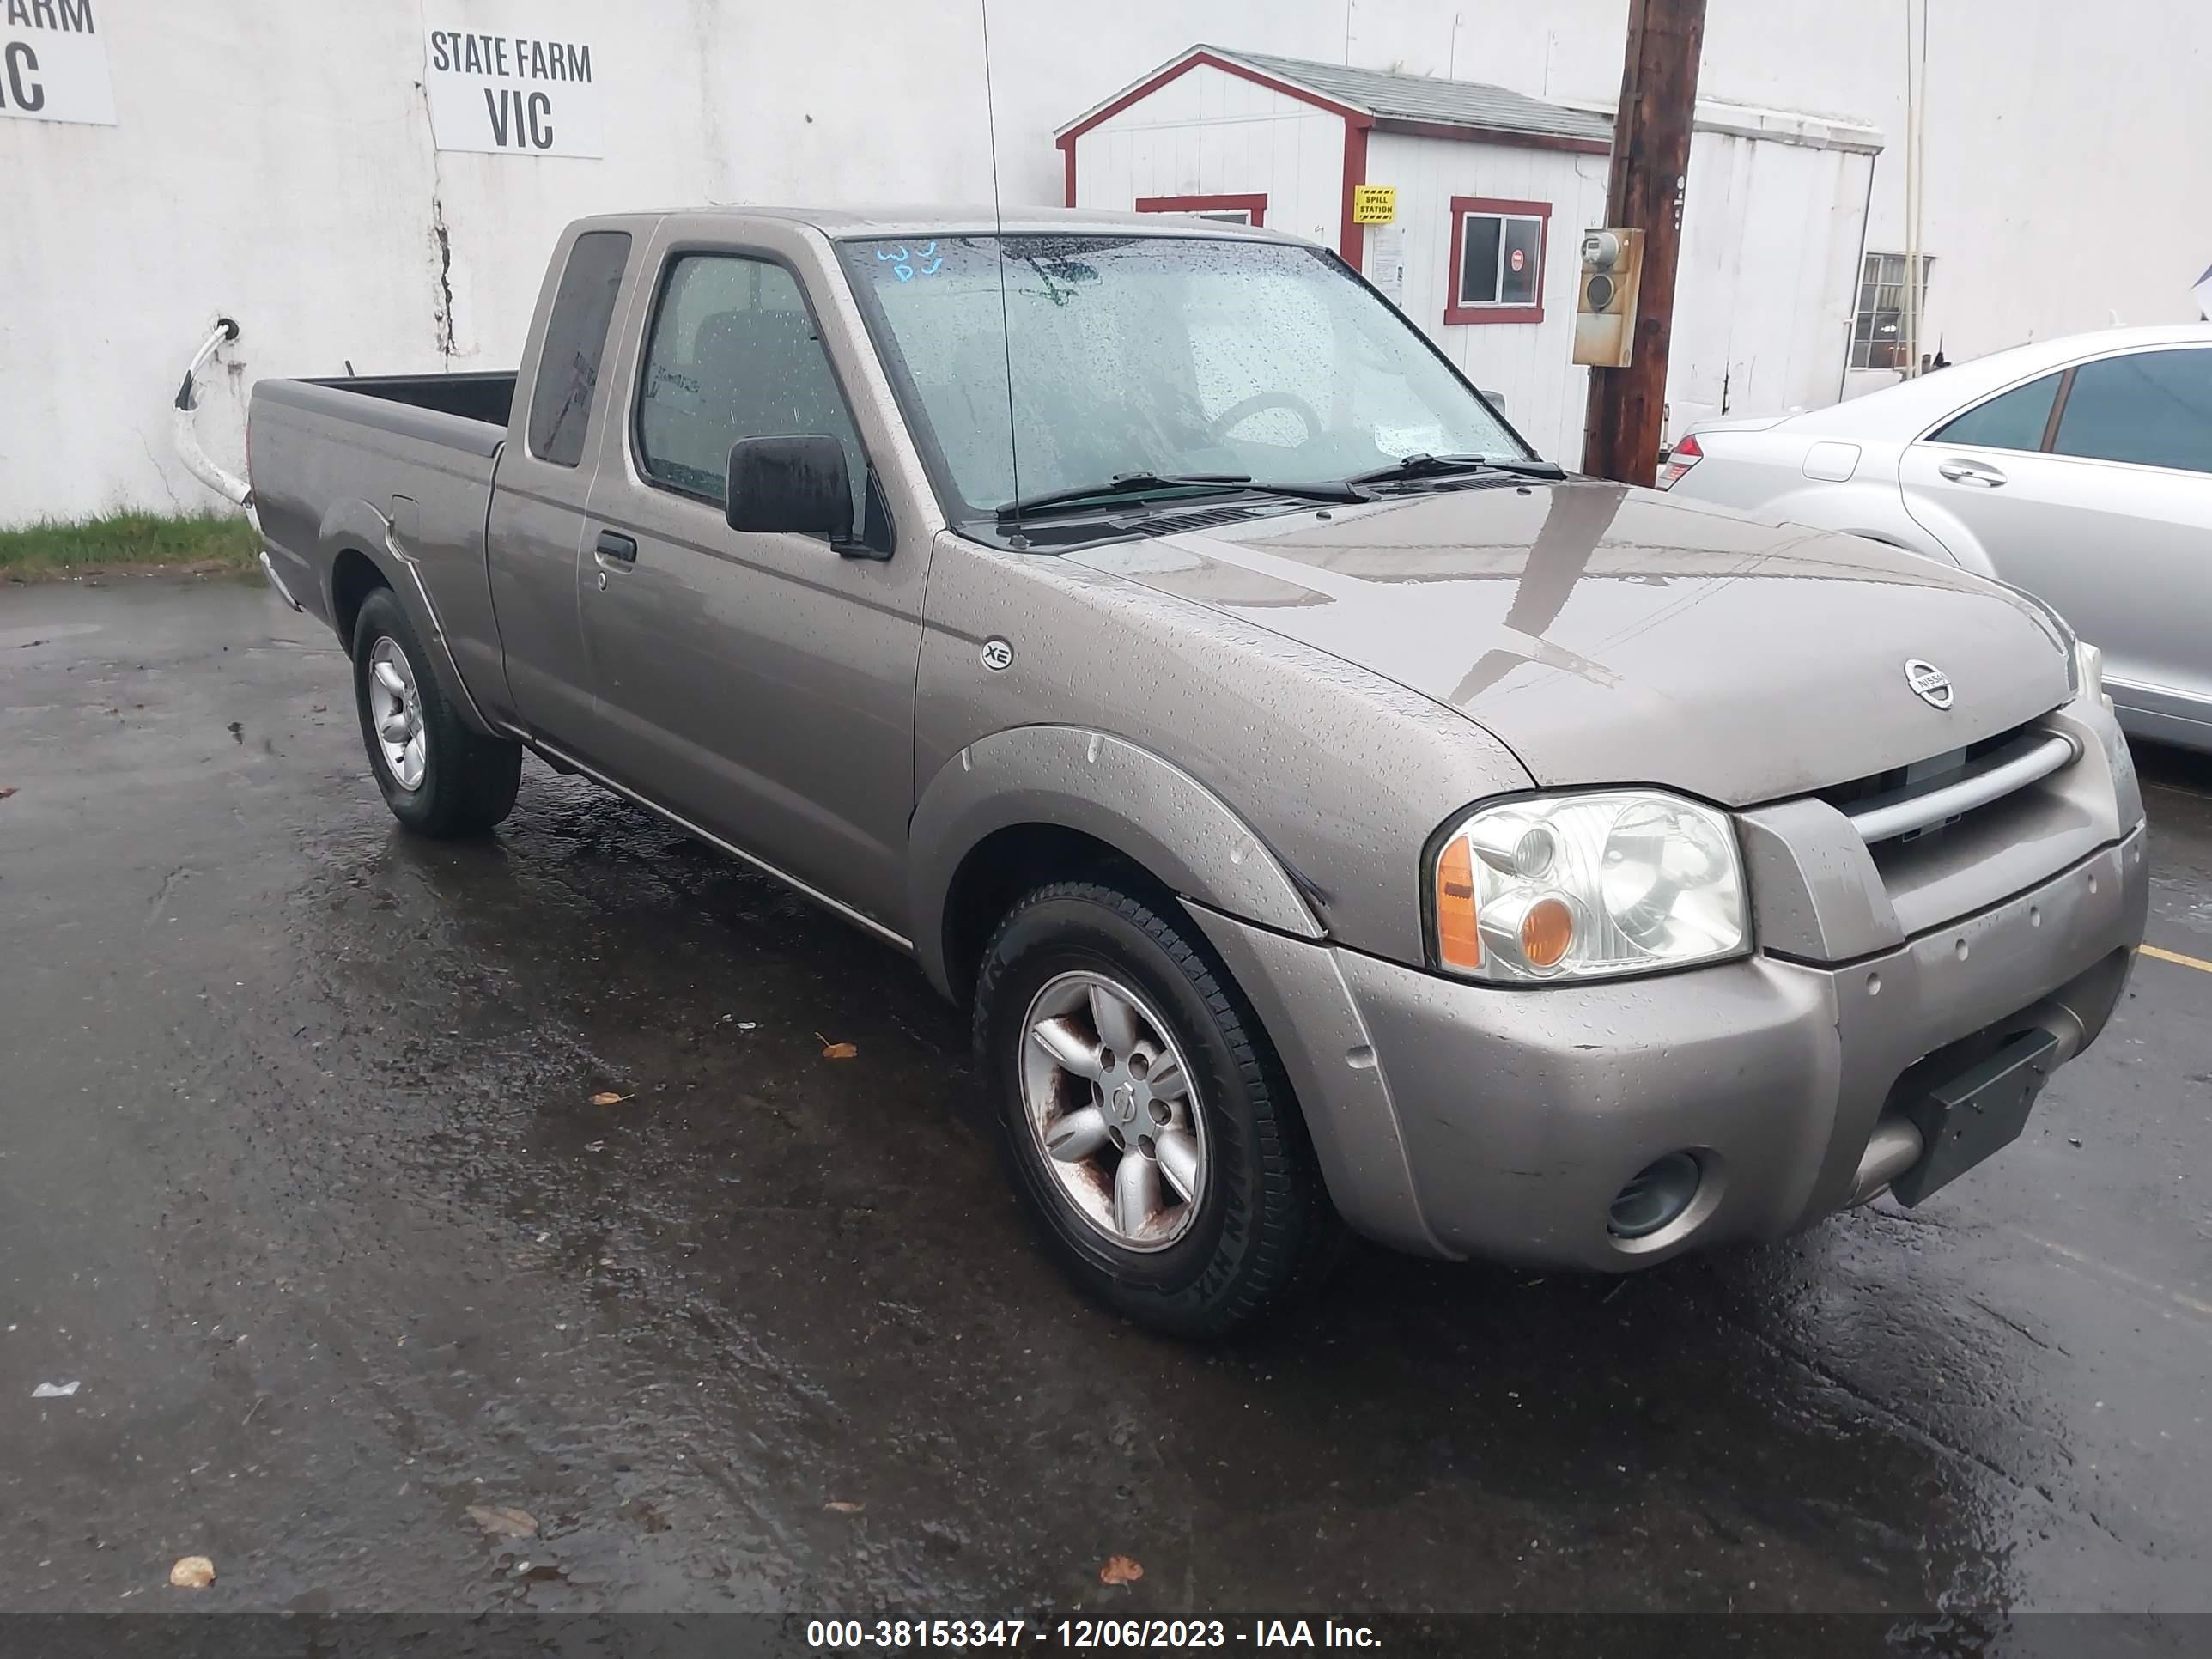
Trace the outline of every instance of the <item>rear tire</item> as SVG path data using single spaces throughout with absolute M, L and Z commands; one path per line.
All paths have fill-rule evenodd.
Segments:
M 1088 1292 L 1139 1324 L 1181 1337 L 1217 1337 L 1273 1314 L 1323 1277 L 1344 1237 L 1276 1056 L 1243 997 L 1186 918 L 1132 892 L 1094 881 L 1042 886 L 1017 902 L 994 934 L 979 975 L 973 1027 L 979 1065 L 996 1103 L 1000 1140 L 1018 1194 L 1070 1276 Z M 1122 1164 L 1139 1159 L 1128 1188 L 1124 1194 Z
M 461 720 L 430 667 L 429 659 L 404 609 L 389 588 L 378 588 L 363 601 L 356 620 L 352 650 L 357 711 L 364 744 L 386 805 L 404 827 L 430 837 L 453 838 L 486 834 L 507 817 L 518 795 L 521 744 L 475 732 Z

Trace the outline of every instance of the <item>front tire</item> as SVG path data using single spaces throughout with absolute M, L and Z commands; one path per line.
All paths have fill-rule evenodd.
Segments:
M 974 1016 L 978 1060 L 998 1104 L 998 1128 L 1017 1192 L 1069 1274 L 1087 1291 L 1139 1324 L 1180 1336 L 1215 1337 L 1270 1315 L 1319 1279 L 1341 1234 L 1279 1062 L 1242 994 L 1184 918 L 1117 886 L 1085 881 L 1042 886 L 1023 898 L 998 927 L 980 971 Z
M 519 789 L 521 744 L 477 732 L 463 723 L 434 676 L 415 629 L 392 592 L 381 587 L 367 597 L 356 619 L 352 651 L 357 710 L 362 737 L 380 788 L 392 815 L 406 828 L 430 837 L 450 838 L 487 834 L 511 812 Z

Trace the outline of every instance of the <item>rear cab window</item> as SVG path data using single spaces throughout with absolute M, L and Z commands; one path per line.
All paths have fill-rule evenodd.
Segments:
M 632 244 L 628 232 L 595 231 L 580 234 L 573 246 L 550 311 L 532 389 L 527 430 L 528 449 L 536 459 L 571 469 L 580 464 L 586 438 L 593 392 L 606 350 L 609 331 Z

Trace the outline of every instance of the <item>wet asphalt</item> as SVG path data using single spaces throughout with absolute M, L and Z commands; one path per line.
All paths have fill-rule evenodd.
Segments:
M 516 1609 L 1135 1612 L 2212 1609 L 2212 971 L 2146 957 L 2102 1042 L 2056 1080 L 2018 1146 L 1910 1214 L 1885 1200 L 1794 1239 L 1602 1281 L 1356 1255 L 1322 1300 L 1265 1334 L 1208 1351 L 1147 1337 L 1079 1301 L 1030 1239 L 977 1122 L 962 1024 L 897 955 L 616 800 L 530 763 L 516 814 L 492 842 L 433 845 L 398 831 L 370 783 L 337 645 L 256 586 L 163 581 L 1 589 L 0 873 L 0 1609 Z M 2212 959 L 2212 765 L 2142 752 L 2152 829 L 2154 945 Z M 527 1510 L 538 1536 L 493 1538 L 467 1511 L 492 1504 Z M 195 1595 L 166 1583 L 181 1555 L 210 1556 L 217 1581 Z M 1109 1555 L 1140 1562 L 1141 1583 L 1101 1587 Z

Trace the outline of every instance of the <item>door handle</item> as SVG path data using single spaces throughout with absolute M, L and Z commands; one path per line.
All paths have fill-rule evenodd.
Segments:
M 1999 469 L 1987 464 L 1961 458 L 1953 458 L 1940 464 L 1937 470 L 1942 477 L 1954 483 L 1986 488 L 2002 487 L 2007 481 L 2006 477 Z
M 637 557 L 637 544 L 635 538 L 610 530 L 601 530 L 597 538 L 595 552 L 601 559 L 613 561 L 626 565 L 634 565 Z

